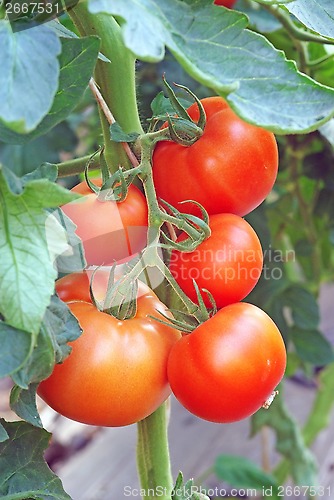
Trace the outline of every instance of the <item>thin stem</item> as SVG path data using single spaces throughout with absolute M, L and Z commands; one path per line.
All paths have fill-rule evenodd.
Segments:
M 167 401 L 152 414 L 137 424 L 138 431 L 137 452 L 137 464 L 138 472 L 141 482 L 141 488 L 146 491 L 145 498 L 152 500 L 160 499 L 165 500 L 170 500 L 173 487 L 173 482 L 170 462 L 168 436 L 168 416 Z
M 287 11 L 276 5 L 271 6 L 267 4 L 264 8 L 265 8 L 280 21 L 283 26 L 292 37 L 299 40 L 309 42 L 313 42 L 317 43 L 333 45 L 334 44 L 334 40 L 323 37 L 312 33 L 297 27 Z
M 297 50 L 299 57 L 299 62 L 298 67 L 299 65 L 299 70 L 306 74 L 310 73 L 309 72 L 308 62 L 308 58 L 307 43 L 304 41 L 299 40 L 295 38 L 291 37 L 294 44 Z
M 60 163 L 56 165 L 58 169 L 58 178 L 65 177 L 75 175 L 83 173 L 88 162 L 90 162 L 90 166 L 94 169 L 94 168 L 98 168 L 100 164 L 100 160 L 99 155 L 95 155 L 92 159 L 91 154 L 83 157 L 73 159 Z
M 334 58 L 334 53 L 332 53 L 324 56 L 315 60 L 307 60 L 307 64 L 309 67 L 313 69 L 329 61 Z
M 110 125 L 114 124 L 116 121 L 107 104 L 97 86 L 93 78 L 92 77 L 89 83 L 89 86 L 101 109 L 107 120 Z M 128 143 L 124 142 L 123 141 L 122 146 L 133 167 L 138 167 L 139 163 L 138 159 L 132 151 Z

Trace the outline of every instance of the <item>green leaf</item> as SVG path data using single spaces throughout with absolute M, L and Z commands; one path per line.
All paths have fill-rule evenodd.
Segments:
M 10 438 L 9 437 L 8 434 L 2 424 L 0 422 L 0 443 L 4 442 L 5 441 Z
M 4 174 L 4 168 L 0 166 L 0 239 L 1 257 L 0 280 L 0 310 L 6 322 L 16 328 L 37 334 L 40 328 L 44 313 L 54 289 L 54 281 L 57 276 L 47 239 L 48 219 L 53 216 L 48 214 L 45 209 L 51 207 L 55 207 L 77 198 L 74 194 L 47 179 L 36 179 L 26 183 L 21 193 L 14 193 L 10 190 Z M 64 247 L 66 247 L 66 235 L 63 235 Z
M 265 209 L 263 203 L 245 217 L 245 218 L 253 228 L 256 232 L 261 242 L 264 253 L 265 260 L 267 256 L 271 257 L 270 256 L 273 251 L 270 230 L 268 225 L 268 221 Z
M 309 29 L 326 37 L 334 39 L 334 5 L 332 0 L 295 0 L 286 4 L 286 8 Z
M 139 134 L 135 132 L 129 133 L 125 133 L 117 122 L 114 122 L 110 127 L 110 137 L 112 141 L 117 142 L 124 142 L 129 143 L 133 142 L 137 139 L 140 134 Z
M 318 385 L 315 397 L 311 411 L 309 413 L 308 418 L 303 428 L 302 432 L 305 443 L 308 447 L 311 445 L 321 430 L 326 428 L 329 424 L 334 401 L 333 395 L 334 389 L 334 364 L 330 364 L 321 371 L 318 380 Z M 276 475 L 280 480 L 283 483 L 290 470 L 290 463 L 286 460 L 282 460 L 276 469 Z
M 85 257 L 81 239 L 76 235 L 75 231 L 77 227 L 67 215 L 59 208 L 52 211 L 52 216 L 53 214 L 55 224 L 60 224 L 66 233 L 68 242 L 68 247 L 64 253 L 59 248 L 58 255 L 55 261 L 55 266 L 59 274 L 68 274 L 74 272 L 82 271 L 86 267 L 87 263 Z M 56 236 L 58 232 L 57 230 L 50 233 L 55 235 L 54 242 L 54 254 L 59 242 Z M 49 238 L 49 244 L 51 243 Z
M 75 134 L 65 121 L 57 126 L 45 135 L 23 145 L 17 145 L 0 143 L 0 162 L 11 169 L 16 175 L 20 177 L 29 172 L 33 171 L 37 165 L 47 162 L 57 164 L 60 160 L 60 152 L 68 152 L 73 151 L 77 143 L 77 139 Z
M 319 191 L 316 205 L 314 210 L 314 214 L 318 216 L 326 216 L 329 220 L 333 220 L 334 216 L 334 194 L 332 189 L 324 188 Z
M 216 459 L 214 465 L 214 471 L 218 478 L 225 481 L 235 488 L 251 488 L 259 490 L 273 486 L 276 487 L 277 485 L 274 477 L 266 473 L 249 460 L 243 457 L 231 455 L 219 455 Z
M 57 37 L 72 38 L 79 38 L 77 34 L 72 31 L 64 26 L 59 22 L 53 20 L 49 22 L 48 21 L 48 26 L 59 36 Z M 110 60 L 100 52 L 98 56 L 99 59 L 104 62 L 108 63 L 112 62 Z
M 94 69 L 98 54 L 100 42 L 97 37 L 86 37 L 76 39 L 64 38 L 61 40 L 62 52 L 59 59 L 60 67 L 60 71 L 58 88 L 51 108 L 49 113 L 42 121 L 34 131 L 29 134 L 24 135 L 15 133 L 0 125 L 0 137 L 2 141 L 10 143 L 23 144 L 39 136 L 43 135 L 56 125 L 62 121 L 70 114 L 80 101 L 86 89 Z M 15 99 L 20 100 L 20 95 L 18 94 Z M 27 90 L 23 88 L 22 92 Z
M 20 133 L 26 133 L 36 128 L 51 107 L 58 87 L 59 71 L 59 62 L 57 58 L 61 51 L 61 45 L 57 36 L 48 26 L 41 25 L 22 31 L 13 31 L 9 22 L 2 20 L 0 24 L 0 65 L 1 69 L 0 78 L 0 100 L 1 104 L 0 115 L 0 121 L 11 130 Z
M 27 422 L 37 427 L 44 428 L 38 412 L 36 402 L 36 396 L 37 384 L 32 384 L 27 391 L 17 386 L 14 386 L 11 392 L 10 401 L 10 405 L 12 410 L 21 418 Z
M 309 257 L 312 255 L 313 251 L 313 247 L 311 243 L 310 243 L 308 239 L 304 238 L 297 241 L 295 245 L 295 251 L 298 257 Z
M 67 305 L 60 300 L 57 296 L 53 296 L 50 304 L 46 311 L 36 345 L 27 363 L 18 371 L 12 375 L 12 379 L 17 385 L 23 389 L 27 389 L 31 383 L 37 383 L 49 376 L 53 369 L 55 363 L 62 362 L 69 354 L 72 348 L 66 343 L 77 339 L 81 333 L 81 329 L 76 318 L 72 314 Z
M 74 341 L 80 336 L 82 331 L 77 319 L 71 312 L 67 305 L 56 296 L 53 296 L 51 303 L 47 311 L 43 322 L 43 326 L 47 331 L 52 341 L 55 354 L 55 359 L 56 363 L 62 363 L 71 352 L 71 348 L 67 343 Z
M 178 61 L 193 78 L 225 97 L 237 114 L 247 121 L 268 128 L 277 133 L 305 132 L 316 129 L 334 115 L 334 91 L 328 87 L 322 86 L 307 76 L 298 72 L 294 62 L 286 60 L 283 53 L 275 49 L 266 38 L 254 32 L 245 29 L 248 21 L 244 15 L 238 12 L 214 6 L 212 0 L 130 0 L 126 3 L 122 0 L 90 0 L 89 7 L 92 13 L 104 12 L 115 15 L 122 21 L 125 45 L 139 58 L 150 61 L 158 61 L 164 58 L 165 44 Z
M 24 363 L 31 353 L 35 338 L 26 331 L 19 330 L 8 325 L 4 322 L 0 320 L 0 343 L 1 347 L 0 354 L 0 378 L 2 378 L 10 375 L 17 371 Z
M 257 3 L 246 0 L 239 0 L 234 8 L 239 11 L 243 12 L 249 19 L 250 25 L 255 28 L 256 31 L 263 33 L 267 33 L 278 30 L 282 27 L 278 20 L 270 13 L 264 9 L 260 8 L 260 7 Z
M 268 426 L 274 430 L 276 434 L 276 450 L 288 460 L 289 464 L 289 470 L 295 483 L 299 485 L 311 486 L 317 484 L 316 475 L 316 465 L 315 460 L 310 450 L 306 448 L 300 428 L 295 420 L 289 413 L 284 403 L 281 393 L 275 400 L 269 410 L 260 409 L 252 418 L 252 435 L 256 434 L 264 426 Z M 279 477 L 274 473 L 279 483 L 282 484 Z
M 297 327 L 292 327 L 289 332 L 297 353 L 300 358 L 305 361 L 313 364 L 316 366 L 323 366 L 334 361 L 334 353 L 333 348 L 328 340 L 317 330 L 302 329 Z
M 292 316 L 295 324 L 298 328 L 309 330 L 317 328 L 320 320 L 319 311 L 319 307 L 313 294 L 301 286 L 295 285 L 291 285 L 284 293 L 284 300 L 287 307 L 291 308 Z
M 274 262 L 269 258 L 267 253 L 267 257 L 264 261 L 264 270 L 257 285 L 245 300 L 256 304 L 269 313 L 269 311 L 275 302 L 287 288 L 289 283 L 281 270 L 281 264 L 278 262 Z
M 153 100 L 151 104 L 152 113 L 154 117 L 158 117 L 165 120 L 168 115 L 175 115 L 175 109 L 172 104 L 169 98 L 164 96 L 164 92 L 160 92 Z M 189 107 L 192 103 L 185 99 L 179 98 L 178 99 L 181 105 L 185 108 Z
M 44 459 L 43 454 L 49 443 L 51 435 L 47 431 L 33 427 L 29 424 L 22 422 L 6 422 L 2 419 L 1 422 L 9 436 L 9 439 L 0 444 L 0 496 L 2 500 L 25 499 L 62 500 L 71 500 L 71 498 L 63 489 L 61 481 L 49 468 Z

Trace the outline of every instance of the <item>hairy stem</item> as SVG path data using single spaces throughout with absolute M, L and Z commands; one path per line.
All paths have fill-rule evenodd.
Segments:
M 145 498 L 152 500 L 160 499 L 165 500 L 170 500 L 173 487 L 173 483 L 170 462 L 168 439 L 167 428 L 168 430 L 168 401 L 161 406 L 152 414 L 137 424 L 138 431 L 137 452 L 137 466 L 139 475 L 141 479 L 141 487 L 146 491 Z
M 99 167 L 100 161 L 99 155 L 95 155 L 92 159 L 91 155 L 86 156 L 70 160 L 57 164 L 58 172 L 58 178 L 66 177 L 83 173 L 88 162 L 90 162 L 90 166 L 94 169 Z
M 110 61 L 109 63 L 98 60 L 95 71 L 95 80 L 100 93 L 112 115 L 125 132 L 134 132 L 143 133 L 137 107 L 135 81 L 135 57 L 124 45 L 120 26 L 112 16 L 104 13 L 93 14 L 89 12 L 87 2 L 80 2 L 74 7 L 69 10 L 69 14 L 82 36 L 97 35 L 101 38 L 101 51 Z M 115 172 L 120 164 L 125 168 L 129 168 L 131 163 L 121 144 L 110 141 L 110 124 L 100 106 L 99 108 L 105 149 L 105 157 L 111 172 Z

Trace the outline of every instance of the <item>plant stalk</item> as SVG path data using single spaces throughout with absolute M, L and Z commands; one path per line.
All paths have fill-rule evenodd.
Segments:
M 82 36 L 97 35 L 101 38 L 101 51 L 111 62 L 106 62 L 99 60 L 96 65 L 94 78 L 98 88 L 114 118 L 125 132 L 135 132 L 142 133 L 142 129 L 137 106 L 135 80 L 135 57 L 124 45 L 121 28 L 113 16 L 103 13 L 93 14 L 89 12 L 87 2 L 79 2 L 75 7 L 71 8 L 68 12 L 79 32 Z M 125 168 L 130 168 L 131 164 L 121 144 L 110 140 L 110 124 L 100 106 L 99 110 L 105 149 L 105 157 L 109 168 L 112 173 L 116 171 L 120 164 Z
M 173 487 L 173 483 L 170 462 L 168 439 L 168 402 L 165 402 L 152 414 L 137 424 L 138 431 L 137 452 L 137 466 L 142 488 L 145 492 L 144 498 L 148 500 L 170 500 Z
M 70 15 L 82 36 L 98 34 L 101 38 L 101 52 L 112 62 L 108 63 L 98 60 L 94 76 L 97 86 L 93 88 L 96 98 L 98 90 L 107 108 L 125 132 L 134 132 L 143 133 L 138 112 L 135 87 L 135 57 L 124 45 L 120 26 L 112 16 L 105 14 L 91 14 L 88 9 L 87 2 L 79 2 L 75 7 L 69 10 Z M 148 494 L 144 496 L 149 500 L 161 499 L 170 500 L 173 486 L 169 453 L 167 423 L 167 403 L 165 403 L 151 415 L 138 423 L 138 439 L 137 456 L 138 472 L 141 486 Z M 123 168 L 131 168 L 131 163 L 121 144 L 110 140 L 110 122 L 100 104 L 99 111 L 103 134 L 105 158 L 111 172 L 116 172 L 121 164 Z

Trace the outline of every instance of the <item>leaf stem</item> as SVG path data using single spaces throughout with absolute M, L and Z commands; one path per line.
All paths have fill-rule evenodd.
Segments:
M 90 162 L 90 166 L 93 168 L 98 168 L 100 164 L 100 159 L 98 155 L 96 155 L 92 158 L 91 154 L 83 157 L 73 159 L 62 162 L 56 165 L 58 169 L 58 178 L 66 177 L 83 173 L 88 162 Z
M 334 44 L 334 40 L 327 38 L 321 36 L 316 34 L 297 27 L 287 11 L 276 5 L 263 4 L 264 8 L 265 8 L 280 21 L 283 26 L 292 37 L 298 40 L 302 41 L 333 45 Z
M 89 83 L 89 86 L 92 92 L 100 107 L 108 122 L 111 125 L 116 122 L 116 121 L 107 104 L 97 86 L 93 78 L 92 77 Z M 125 142 L 121 143 L 123 148 L 133 167 L 137 167 L 139 164 L 138 159 L 132 151 L 128 143 Z

